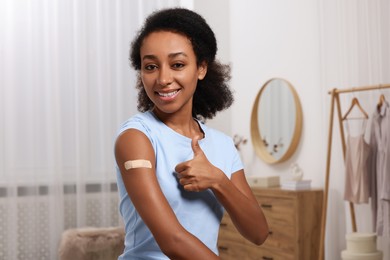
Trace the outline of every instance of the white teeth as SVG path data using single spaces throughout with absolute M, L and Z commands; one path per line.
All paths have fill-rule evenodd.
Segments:
M 170 97 L 174 95 L 179 91 L 177 90 L 169 93 L 162 93 L 158 92 L 159 95 L 163 97 Z

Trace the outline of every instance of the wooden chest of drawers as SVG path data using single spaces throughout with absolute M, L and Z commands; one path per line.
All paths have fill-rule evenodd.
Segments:
M 246 240 L 237 232 L 227 213 L 223 218 L 219 234 L 218 245 L 221 259 L 226 260 L 234 259 L 247 260 L 318 260 L 321 223 L 321 218 L 323 194 L 323 190 L 309 190 L 295 191 L 283 190 L 279 188 L 253 188 L 253 191 L 266 217 L 269 227 L 270 233 L 267 239 L 263 245 L 257 246 Z

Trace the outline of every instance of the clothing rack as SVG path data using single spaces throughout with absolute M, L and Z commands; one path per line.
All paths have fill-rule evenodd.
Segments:
M 328 198 L 331 157 L 332 142 L 333 132 L 334 110 L 336 104 L 337 109 L 338 119 L 341 138 L 343 154 L 345 161 L 346 150 L 346 146 L 344 130 L 342 122 L 343 118 L 341 111 L 340 98 L 339 99 L 340 94 L 346 93 L 366 91 L 375 90 L 386 89 L 390 88 L 390 84 L 386 84 L 384 85 L 366 86 L 358 87 L 354 87 L 346 89 L 337 89 L 335 88 L 327 94 L 331 94 L 331 101 L 329 123 L 328 141 L 327 154 L 326 171 L 325 184 L 325 188 L 323 202 L 321 229 L 319 260 L 324 260 L 324 245 L 325 239 L 326 219 Z M 357 232 L 354 204 L 351 202 L 349 202 L 352 224 L 352 228 L 353 232 Z

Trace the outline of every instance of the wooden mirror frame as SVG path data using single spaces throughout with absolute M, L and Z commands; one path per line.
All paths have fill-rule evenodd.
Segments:
M 303 118 L 302 113 L 302 109 L 300 101 L 297 93 L 291 83 L 286 80 L 282 78 L 272 78 L 265 83 L 260 90 L 257 95 L 254 102 L 251 115 L 251 123 L 250 127 L 252 143 L 255 151 L 258 156 L 265 162 L 269 164 L 274 164 L 283 162 L 290 158 L 295 151 L 297 147 L 300 140 L 302 129 Z M 270 154 L 267 149 L 262 139 L 262 138 L 258 121 L 258 116 L 259 104 L 260 98 L 265 89 L 270 82 L 276 79 L 282 80 L 286 82 L 293 96 L 295 107 L 295 125 L 294 130 L 291 141 L 288 148 L 281 158 L 277 159 Z

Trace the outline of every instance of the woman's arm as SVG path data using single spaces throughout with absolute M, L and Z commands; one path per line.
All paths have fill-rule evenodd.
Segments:
M 191 143 L 194 154 L 194 158 L 188 161 L 178 164 L 175 169 L 178 173 L 179 181 L 185 190 L 190 191 L 201 191 L 210 188 L 214 193 L 219 201 L 224 207 L 230 216 L 234 224 L 238 230 L 245 238 L 258 245 L 262 244 L 268 236 L 268 225 L 264 215 L 246 180 L 243 169 L 232 174 L 231 180 L 218 168 L 210 163 L 200 147 L 197 138 L 194 138 Z
M 218 199 L 225 208 L 237 229 L 242 235 L 255 244 L 260 245 L 266 240 L 269 231 L 266 219 L 263 213 L 246 180 L 243 169 L 233 174 L 230 181 L 227 177 L 220 182 L 215 184 L 212 189 Z
M 127 191 L 137 211 L 152 233 L 163 253 L 171 259 L 219 259 L 214 253 L 198 239 L 183 228 L 178 221 L 174 213 L 160 188 L 155 171 L 155 154 L 149 139 L 140 131 L 134 129 L 130 129 L 121 134 L 118 138 L 115 145 L 115 156 Z M 139 159 L 147 160 L 151 162 L 153 168 L 137 168 L 126 170 L 123 164 L 129 160 L 136 160 Z

